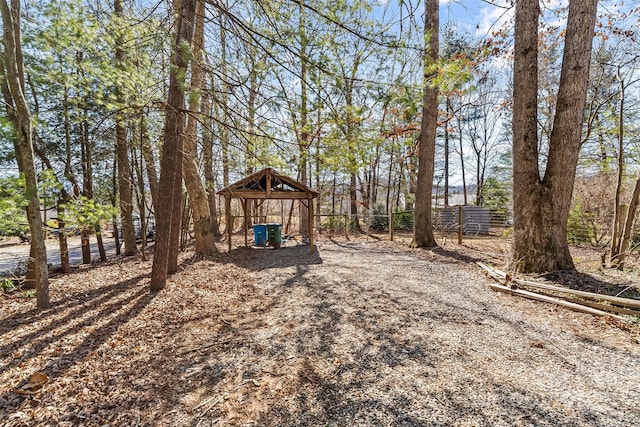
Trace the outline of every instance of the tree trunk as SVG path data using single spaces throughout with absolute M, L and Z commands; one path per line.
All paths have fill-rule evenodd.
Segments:
M 619 256 L 624 249 L 622 247 L 622 232 L 624 229 L 622 221 L 624 221 L 624 213 L 620 210 L 622 188 L 624 184 L 624 171 L 625 167 L 624 144 L 624 120 L 625 90 L 623 82 L 620 76 L 620 69 L 618 66 L 617 77 L 620 83 L 620 105 L 618 117 L 618 150 L 617 173 L 617 178 L 614 203 L 614 221 L 612 231 L 612 235 L 610 251 L 611 266 L 617 266 L 619 262 Z
M 386 208 L 385 212 L 388 214 L 391 213 L 391 205 L 390 205 L 392 190 L 392 175 L 394 160 L 394 150 L 393 145 L 390 152 L 389 167 L 387 181 L 386 204 Z
M 618 254 L 615 264 L 618 270 L 623 270 L 628 253 L 633 231 L 637 209 L 640 198 L 640 174 L 638 174 L 635 184 L 631 200 L 627 212 L 624 228 Z
M 41 309 L 50 308 L 47 256 L 40 210 L 32 140 L 31 116 L 27 103 L 24 88 L 24 67 L 20 42 L 20 0 L 12 0 L 11 6 L 4 0 L 0 0 L 0 13 L 2 17 L 3 28 L 4 64 L 0 67 L 6 67 L 6 75 L 0 76 L 6 79 L 8 91 L 3 91 L 5 98 L 5 108 L 13 111 L 8 115 L 14 118 L 14 146 L 20 172 L 24 177 L 24 193 L 28 203 L 26 211 L 32 240 L 31 244 L 35 261 L 35 276 L 37 307 Z
M 95 229 L 97 243 L 100 259 L 101 262 L 105 262 L 107 259 L 102 236 L 101 227 L 99 223 L 98 223 L 94 225 L 94 231 Z
M 137 186 L 137 191 L 135 192 L 137 205 L 139 213 L 140 227 L 140 235 L 141 245 L 140 249 L 142 260 L 146 260 L 147 225 L 146 208 L 146 193 L 144 181 L 142 146 L 144 143 L 144 133 L 142 123 L 140 137 L 141 151 L 139 161 L 133 146 L 131 148 L 131 158 L 133 161 L 133 168 L 135 175 Z
M 449 206 L 449 164 L 450 146 L 449 141 L 450 137 L 449 132 L 449 120 L 451 107 L 451 103 L 448 96 L 446 96 L 446 115 L 447 119 L 444 123 L 444 184 L 444 191 L 443 196 L 444 202 L 444 206 Z
M 158 189 L 158 181 L 154 155 L 151 146 L 144 112 L 142 113 L 140 118 L 141 124 L 141 152 L 144 162 L 144 167 L 146 170 L 147 178 L 153 203 L 154 211 L 157 205 Z
M 217 216 L 217 202 L 215 190 L 215 176 L 213 170 L 213 137 L 212 128 L 213 120 L 209 117 L 211 113 L 211 98 L 208 94 L 208 90 L 203 90 L 202 97 L 202 107 L 204 119 L 206 124 L 202 132 L 202 151 L 204 172 L 203 173 L 205 179 L 211 220 L 211 231 L 216 241 L 222 237 Z
M 468 205 L 467 196 L 467 191 L 465 171 L 465 166 L 463 146 L 464 146 L 463 141 L 462 129 L 462 125 L 460 119 L 458 119 L 459 144 L 460 153 L 461 169 L 463 191 L 464 205 Z
M 258 81 L 257 64 L 252 60 L 249 78 L 249 86 L 248 88 L 249 94 L 247 102 L 247 148 L 245 156 L 246 176 L 250 176 L 255 172 L 254 167 L 256 160 L 256 149 L 255 140 L 256 128 L 255 124 L 256 110 L 256 104 L 258 93 Z M 257 211 L 258 200 L 254 200 L 246 204 L 247 211 L 245 216 L 246 220 L 245 229 L 252 229 L 254 215 L 257 219 Z M 257 53 L 252 48 L 251 53 L 253 59 Z M 259 59 L 257 63 L 262 63 Z
M 431 81 L 437 76 L 437 65 L 439 50 L 439 19 L 438 10 L 439 4 L 438 0 L 425 0 L 425 40 L 428 40 L 428 44 L 425 48 L 424 59 L 424 75 L 423 104 L 421 128 L 419 139 L 419 156 L 418 171 L 415 200 L 415 216 L 414 233 L 412 247 L 433 247 L 437 246 L 433 232 L 432 221 L 432 196 L 434 169 L 436 132 L 438 111 L 438 90 Z
M 91 255 L 90 248 L 89 231 L 86 229 L 82 229 L 81 234 L 81 241 L 82 263 L 85 264 L 91 264 Z
M 128 154 L 128 150 L 127 133 L 125 125 L 125 118 L 122 110 L 126 102 L 123 89 L 119 87 L 116 90 L 116 95 L 120 109 L 116 114 L 115 118 L 116 140 L 116 153 L 118 161 L 118 187 L 120 198 L 121 225 L 124 244 L 124 255 L 129 256 L 137 254 L 137 250 L 135 231 L 133 223 L 133 213 L 132 188 L 130 164 Z M 123 47 L 124 43 L 123 36 L 119 33 L 116 37 L 115 56 L 116 66 L 120 72 L 124 73 L 125 65 L 125 52 Z M 124 19 L 124 14 L 122 0 L 114 0 L 114 14 L 116 19 L 120 20 Z
M 201 64 L 203 57 L 204 33 L 204 2 L 198 2 L 196 6 L 196 17 L 193 47 L 194 60 L 191 67 L 191 88 L 194 93 L 190 96 L 189 109 L 191 113 L 187 119 L 186 137 L 184 139 L 183 166 L 183 176 L 192 210 L 195 242 L 195 255 L 200 256 L 208 256 L 218 252 L 214 242 L 214 237 L 211 231 L 211 217 L 209 203 L 206 190 L 202 182 L 198 168 L 196 152 L 197 148 L 197 119 L 195 115 L 199 107 L 199 95 L 203 87 L 203 70 Z
M 93 199 L 93 169 L 92 165 L 93 147 L 89 135 L 88 107 L 86 107 L 89 101 L 85 99 L 85 105 L 83 108 L 83 119 L 81 123 L 82 134 L 83 162 L 83 189 L 86 197 Z
M 362 230 L 360 226 L 358 213 L 357 192 L 357 178 L 355 173 L 351 173 L 350 176 L 349 192 L 350 200 L 350 215 L 351 229 L 361 232 Z
M 71 121 L 70 117 L 68 88 L 66 84 L 64 85 L 63 104 L 64 125 L 65 135 L 65 163 L 64 176 L 71 183 L 74 197 L 79 197 L 81 194 L 80 188 L 78 184 L 75 176 L 72 171 L 71 165 L 72 161 L 72 155 L 71 151 L 72 147 L 71 132 Z
M 539 5 L 537 0 L 516 1 L 514 67 L 513 153 L 514 242 L 511 257 L 511 268 L 526 272 L 540 272 L 556 270 L 570 270 L 574 268 L 567 242 L 567 222 L 579 152 L 587 87 L 592 42 L 597 4 L 597 0 L 575 0 L 569 3 L 569 15 L 556 109 L 544 179 L 540 179 L 537 130 L 538 67 L 537 62 Z
M 111 180 L 111 186 L 112 190 L 110 193 L 110 200 L 111 204 L 115 209 L 117 201 L 116 191 L 117 185 L 117 156 L 114 156 L 113 162 L 113 166 Z M 119 233 L 119 228 L 116 215 L 114 215 L 112 219 L 113 235 L 116 253 L 116 255 L 120 255 L 121 253 Z
M 61 268 L 61 272 L 64 274 L 68 274 L 70 271 L 70 267 L 68 245 L 67 238 L 65 230 L 65 224 L 63 220 L 59 220 L 58 225 L 58 235 L 60 252 Z
M 299 129 L 297 130 L 298 148 L 299 149 L 298 170 L 299 180 L 306 185 L 308 184 L 308 177 L 307 173 L 308 167 L 308 154 L 310 134 L 308 128 L 308 107 L 307 84 L 307 45 L 306 20 L 304 4 L 304 0 L 299 3 L 299 14 L 298 31 L 300 46 L 300 50 L 299 54 L 300 60 L 300 105 L 299 116 L 300 114 Z M 304 237 L 308 237 L 309 224 L 308 223 L 308 211 L 309 207 L 299 202 L 299 233 Z M 295 115 L 295 111 L 291 112 Z
M 175 170 L 176 176 L 173 189 L 173 212 L 171 218 L 168 255 L 167 274 L 172 274 L 176 272 L 178 267 L 178 255 L 180 250 L 185 250 L 180 246 L 181 232 L 183 226 L 189 227 L 188 223 L 183 225 L 182 220 L 183 202 L 182 179 L 182 153 L 181 151 L 180 161 Z M 183 146 L 183 134 L 180 134 L 180 145 Z M 185 121 L 184 115 L 181 121 Z
M 176 23 L 176 37 L 171 60 L 169 90 L 165 115 L 165 123 L 163 135 L 164 141 L 161 162 L 161 169 L 159 186 L 162 190 L 158 195 L 158 205 L 156 209 L 156 220 L 157 228 L 155 249 L 151 277 L 150 288 L 152 292 L 157 292 L 165 287 L 170 265 L 170 244 L 175 244 L 177 250 L 178 241 L 174 235 L 179 236 L 180 230 L 181 200 L 177 200 L 175 196 L 179 191 L 181 195 L 181 171 L 183 143 L 182 136 L 184 132 L 185 123 L 183 110 L 185 103 L 183 88 L 188 62 L 188 53 L 185 48 L 191 45 L 194 30 L 195 0 L 183 0 L 180 5 L 179 17 Z
M 482 206 L 482 201 L 483 197 L 482 192 L 483 191 L 482 184 L 483 179 L 482 179 L 481 154 L 480 152 L 477 152 L 476 161 L 476 196 L 475 205 Z
M 218 121 L 220 139 L 222 155 L 223 183 L 223 189 L 229 185 L 229 131 L 226 124 L 229 123 L 229 108 L 228 95 L 232 90 L 231 86 L 228 82 L 228 78 L 225 77 L 225 82 L 221 98 L 222 106 L 222 120 Z M 221 63 L 221 76 L 227 76 L 227 58 L 226 19 L 225 13 L 219 13 L 220 29 L 220 41 Z M 225 0 L 225 9 L 227 9 L 227 0 Z
M 321 134 L 321 108 L 318 106 L 317 119 L 315 160 L 315 171 L 316 191 L 320 192 L 316 200 L 316 210 L 315 225 L 317 230 L 320 230 L 321 222 L 321 216 L 322 196 L 323 190 L 321 187 L 321 175 L 320 177 L 321 169 L 320 144 Z
M 355 150 L 354 131 L 353 127 L 356 120 L 353 116 L 353 92 L 354 80 L 353 75 L 350 79 L 345 76 L 345 83 L 347 87 L 345 91 L 345 105 L 346 109 L 345 116 L 346 138 L 349 149 L 347 154 L 348 158 L 348 165 L 350 176 L 349 188 L 350 208 L 350 226 L 354 231 L 362 232 L 359 219 L 358 210 L 357 187 L 357 179 L 358 167 L 357 160 L 355 156 Z

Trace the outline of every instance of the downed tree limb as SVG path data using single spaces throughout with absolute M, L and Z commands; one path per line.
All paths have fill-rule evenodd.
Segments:
M 577 303 L 566 301 L 545 295 L 540 294 L 533 292 L 520 289 L 512 289 L 504 285 L 492 284 L 487 285 L 492 289 L 501 292 L 513 295 L 518 295 L 527 298 L 543 302 L 548 302 L 571 309 L 575 311 L 581 312 L 603 317 L 609 317 L 626 323 L 627 321 L 624 317 L 597 309 L 585 306 Z
M 540 283 L 519 279 L 511 278 L 510 281 L 520 285 L 540 289 L 566 294 L 575 295 L 598 301 L 605 301 L 618 306 L 636 309 L 640 309 L 640 301 L 631 299 L 600 294 L 570 289 L 558 286 Z M 500 281 L 505 281 L 507 276 L 506 273 L 488 266 L 484 263 L 478 262 L 478 265 L 487 271 L 490 276 Z

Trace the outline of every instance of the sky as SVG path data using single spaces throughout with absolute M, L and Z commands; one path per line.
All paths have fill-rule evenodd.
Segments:
M 459 26 L 469 31 L 473 31 L 479 36 L 484 36 L 490 33 L 491 29 L 495 27 L 496 23 L 503 19 L 505 14 L 505 9 L 500 8 L 478 0 L 466 1 L 459 1 L 445 0 L 440 2 L 440 20 L 442 25 L 448 22 L 456 23 Z

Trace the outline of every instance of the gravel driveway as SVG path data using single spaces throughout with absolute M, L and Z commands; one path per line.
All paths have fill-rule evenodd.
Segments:
M 621 331 L 593 317 L 492 292 L 484 286 L 486 280 L 474 266 L 451 257 L 444 251 L 411 250 L 388 243 L 361 242 L 323 243 L 320 248 L 321 264 L 277 267 L 288 262 L 277 256 L 254 260 L 258 285 L 278 298 L 256 335 L 266 349 L 282 347 L 280 358 L 304 359 L 315 380 L 291 399 L 295 404 L 292 414 L 291 400 L 274 405 L 265 417 L 269 424 L 404 425 L 571 425 L 640 425 L 640 346 L 635 335 Z M 286 323 L 289 339 L 283 340 L 276 332 Z

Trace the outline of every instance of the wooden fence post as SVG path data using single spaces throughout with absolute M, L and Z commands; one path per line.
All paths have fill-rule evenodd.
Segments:
M 458 244 L 461 245 L 463 241 L 463 206 L 459 204 L 458 209 L 459 222 L 458 225 Z
M 349 214 L 345 214 L 344 216 L 345 220 L 344 233 L 345 231 L 345 237 L 348 241 L 349 237 L 349 223 L 350 217 L 349 219 Z

